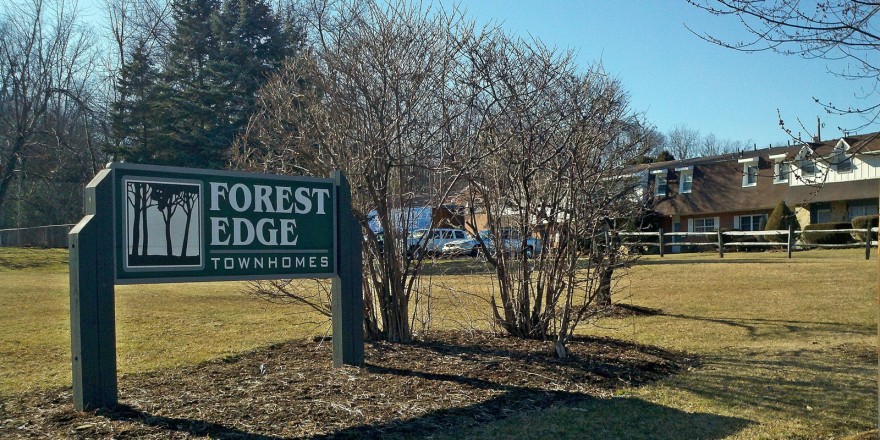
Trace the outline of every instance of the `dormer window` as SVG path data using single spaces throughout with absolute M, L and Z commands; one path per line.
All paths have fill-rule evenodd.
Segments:
M 655 187 L 654 196 L 666 196 L 668 191 L 667 174 L 667 169 L 657 170 L 651 172 L 655 177 Z
M 746 159 L 741 159 L 737 162 L 743 164 L 743 174 L 742 187 L 751 187 L 757 185 L 758 169 L 758 157 Z
M 769 156 L 769 160 L 770 159 L 774 161 L 774 184 L 786 183 L 789 181 L 790 169 L 790 163 L 784 161 L 786 154 L 780 154 L 776 155 Z
M 851 172 L 853 169 L 852 158 L 844 153 L 839 155 L 836 164 L 836 171 L 839 173 L 844 173 Z
M 684 194 L 691 193 L 692 189 L 693 181 L 693 165 L 688 167 L 676 168 L 676 171 L 680 172 L 679 185 L 679 193 Z
M 800 160 L 800 168 L 802 176 L 814 176 L 816 173 L 816 164 L 812 161 L 808 159 Z

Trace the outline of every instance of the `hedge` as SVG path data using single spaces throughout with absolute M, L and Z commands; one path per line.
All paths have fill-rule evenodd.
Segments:
M 851 225 L 853 229 L 867 229 L 869 224 L 871 228 L 878 227 L 878 221 L 880 221 L 880 216 L 876 215 L 868 215 L 864 216 L 853 217 Z M 865 233 L 855 233 L 857 240 L 865 242 Z M 873 240 L 877 240 L 878 235 L 876 231 L 871 234 Z
M 838 222 L 834 223 L 819 223 L 806 226 L 802 235 L 802 240 L 808 244 L 846 244 L 855 242 L 852 236 L 849 232 L 838 233 L 832 232 L 819 232 L 823 230 L 848 229 L 852 229 L 852 225 L 847 222 Z
M 769 216 L 766 225 L 765 230 L 788 230 L 791 225 L 794 230 L 800 230 L 800 225 L 794 213 L 787 206 L 784 201 L 780 201 Z M 766 241 L 783 243 L 787 242 L 787 234 L 765 235 Z

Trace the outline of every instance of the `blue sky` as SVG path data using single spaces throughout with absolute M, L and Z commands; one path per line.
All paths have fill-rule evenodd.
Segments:
M 585 67 L 601 59 L 606 71 L 620 80 L 630 96 L 631 109 L 643 115 L 664 134 L 680 124 L 698 130 L 704 135 L 713 133 L 721 140 L 747 141 L 760 147 L 787 142 L 789 138 L 778 126 L 777 108 L 789 128 L 797 133 L 802 131 L 798 118 L 810 133 L 815 133 L 817 115 L 823 119 L 822 138 L 827 139 L 842 135 L 838 127 L 854 128 L 864 124 L 860 118 L 827 115 L 812 97 L 841 106 L 862 106 L 865 101 L 854 98 L 863 88 L 872 86 L 848 81 L 827 72 L 842 67 L 824 60 L 810 60 L 768 52 L 745 53 L 719 47 L 702 40 L 688 30 L 685 26 L 736 41 L 749 38 L 734 17 L 715 17 L 680 0 L 436 0 L 445 5 L 458 3 L 467 10 L 468 16 L 479 23 L 494 21 L 508 31 L 524 37 L 535 36 L 548 45 L 576 51 L 578 64 Z M 81 0 L 87 15 L 103 16 L 97 0 Z M 879 125 L 863 128 L 862 133 L 880 130 Z
M 505 29 L 521 36 L 535 36 L 551 46 L 576 50 L 578 63 L 584 67 L 601 59 L 606 71 L 618 78 L 630 95 L 632 109 L 641 112 L 663 133 L 678 125 L 697 129 L 704 135 L 712 132 L 720 139 L 749 141 L 761 147 L 787 141 L 787 136 L 778 126 L 777 108 L 789 127 L 796 133 L 802 130 L 797 121 L 801 120 L 811 133 L 815 132 L 817 115 L 823 120 L 822 138 L 826 139 L 842 135 L 838 127 L 853 128 L 864 124 L 859 118 L 832 117 L 813 101 L 813 96 L 836 105 L 863 105 L 863 101 L 854 98 L 862 88 L 871 86 L 847 81 L 828 73 L 828 69 L 841 67 L 824 60 L 809 60 L 769 52 L 743 53 L 715 46 L 696 37 L 685 26 L 738 41 L 748 37 L 733 17 L 715 17 L 690 5 L 685 0 L 645 0 L 603 1 L 545 0 L 541 1 L 465 0 L 460 3 L 477 22 L 496 21 Z M 877 131 L 880 127 L 875 125 L 860 132 Z

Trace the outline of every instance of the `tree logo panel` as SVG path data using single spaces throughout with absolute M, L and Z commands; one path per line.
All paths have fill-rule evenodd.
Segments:
M 155 269 L 166 270 L 204 268 L 204 261 L 202 235 L 202 182 L 173 179 L 147 178 L 124 178 L 122 187 L 125 205 L 123 210 L 125 233 L 124 253 L 125 269 L 134 271 Z

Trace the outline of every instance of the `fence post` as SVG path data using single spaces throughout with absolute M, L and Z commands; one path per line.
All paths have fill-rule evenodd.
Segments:
M 866 229 L 865 242 L 865 259 L 868 260 L 870 259 L 870 251 L 872 246 L 871 227 L 870 222 L 868 222 L 868 225 Z
M 664 232 L 663 228 L 660 228 L 658 232 L 658 240 L 660 258 L 664 256 Z
M 787 258 L 790 259 L 792 258 L 792 251 L 794 240 L 794 226 L 793 224 L 789 224 L 788 236 L 787 243 Z
M 723 246 L 724 248 L 723 239 L 723 234 L 720 228 L 717 232 L 717 239 L 719 252 L 719 256 L 720 258 L 724 258 L 724 251 Z

